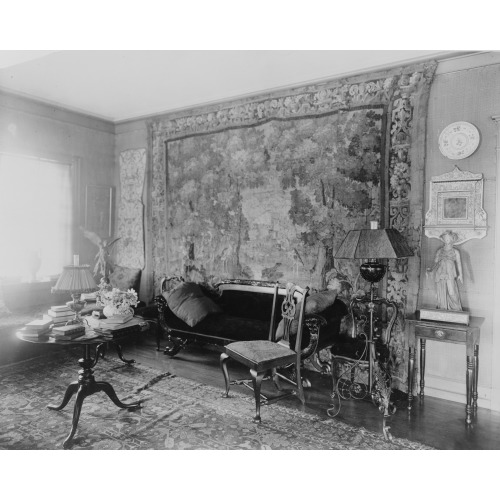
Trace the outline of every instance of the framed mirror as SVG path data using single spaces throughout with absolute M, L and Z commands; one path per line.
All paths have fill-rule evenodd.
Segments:
M 440 176 L 432 176 L 430 184 L 429 208 L 425 218 L 425 235 L 430 238 L 440 238 L 444 231 L 451 230 L 459 236 L 455 244 L 459 244 L 474 238 L 483 238 L 487 232 L 487 215 L 483 208 L 483 175 L 460 170 L 456 165 L 454 170 Z

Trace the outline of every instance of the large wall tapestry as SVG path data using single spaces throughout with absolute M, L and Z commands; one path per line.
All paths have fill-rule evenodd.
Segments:
M 365 75 L 199 110 L 191 115 L 151 122 L 152 168 L 151 226 L 154 236 L 151 251 L 155 285 L 163 275 L 179 273 L 195 281 L 215 281 L 229 277 L 289 281 L 319 289 L 340 286 L 347 297 L 362 287 L 358 273 L 359 262 L 336 261 L 333 256 L 349 229 L 370 227 L 369 221 L 378 221 L 381 227 L 394 227 L 402 231 L 416 251 L 416 256 L 391 267 L 387 280 L 387 297 L 413 310 L 416 306 L 419 277 L 419 248 L 422 221 L 425 120 L 429 87 L 435 68 L 435 62 L 369 75 Z
M 363 106 L 358 109 L 334 112 L 312 118 L 288 119 L 274 119 L 263 124 L 220 131 L 215 133 L 166 141 L 168 186 L 169 190 L 167 243 L 168 269 L 206 280 L 234 277 L 270 280 L 291 280 L 320 287 L 326 286 L 326 275 L 333 265 L 332 251 L 345 235 L 346 222 L 352 227 L 363 226 L 368 219 L 380 220 L 380 186 L 385 140 L 385 109 L 380 106 Z
M 118 217 L 117 234 L 121 239 L 117 242 L 116 261 L 120 266 L 144 269 L 144 208 L 142 197 L 146 167 L 146 148 L 122 151 L 119 158 L 121 193 L 118 208 Z

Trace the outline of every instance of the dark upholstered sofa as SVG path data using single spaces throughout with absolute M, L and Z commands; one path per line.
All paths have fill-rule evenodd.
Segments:
M 268 340 L 271 324 L 279 340 L 280 330 L 281 310 L 284 294 L 278 294 L 275 306 L 273 311 L 273 295 L 276 283 L 270 282 L 234 279 L 221 281 L 212 287 L 205 284 L 197 284 L 204 297 L 209 297 L 211 310 L 198 321 L 188 318 L 182 319 L 172 311 L 171 307 L 176 308 L 175 290 L 184 280 L 177 276 L 163 279 L 160 287 L 162 292 L 155 298 L 158 308 L 160 331 L 168 338 L 164 353 L 173 356 L 189 342 L 197 342 L 222 345 L 241 340 Z M 342 317 L 348 312 L 344 302 L 336 298 L 335 293 L 326 291 L 310 295 L 306 300 L 306 306 L 302 344 L 302 358 L 307 358 L 318 350 L 331 345 L 339 332 Z M 291 334 L 290 345 L 294 345 L 295 338 Z M 183 305 L 188 306 L 189 298 Z M 185 283 L 184 288 L 192 288 Z M 283 284 L 279 290 L 284 290 Z

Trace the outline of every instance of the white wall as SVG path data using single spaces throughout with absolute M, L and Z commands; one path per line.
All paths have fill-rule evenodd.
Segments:
M 426 212 L 429 207 L 429 182 L 431 177 L 451 171 L 456 164 L 461 170 L 484 174 L 484 207 L 488 217 L 488 232 L 486 237 L 480 240 L 471 240 L 458 247 L 462 256 L 464 271 L 464 283 L 459 287 L 463 306 L 473 316 L 485 317 L 481 332 L 479 378 L 479 405 L 488 408 L 500 409 L 492 394 L 500 388 L 493 378 L 493 368 L 500 356 L 499 348 L 494 349 L 494 335 L 500 335 L 493 328 L 495 304 L 495 287 L 496 251 L 495 244 L 497 171 L 496 156 L 496 126 L 491 117 L 495 114 L 500 114 L 500 53 L 490 53 L 460 58 L 439 63 L 431 89 L 428 117 L 426 156 Z M 465 375 L 466 371 L 465 346 L 461 345 L 428 341 L 426 365 L 426 394 L 461 402 L 465 402 Z M 479 147 L 470 157 L 460 160 L 451 160 L 440 154 L 438 142 L 439 135 L 446 126 L 455 121 L 466 121 L 472 123 L 479 129 L 481 138 Z M 420 306 L 434 307 L 436 303 L 434 283 L 425 277 L 425 268 L 430 267 L 436 251 L 441 245 L 440 240 L 422 237 L 422 263 L 421 288 L 419 300 Z

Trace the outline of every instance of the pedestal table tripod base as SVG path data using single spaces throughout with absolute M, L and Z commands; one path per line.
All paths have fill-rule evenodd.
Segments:
M 83 401 L 86 397 L 101 391 L 107 395 L 115 405 L 121 408 L 132 410 L 137 409 L 141 407 L 140 402 L 127 404 L 120 401 L 115 391 L 110 383 L 95 380 L 92 369 L 96 364 L 99 358 L 99 352 L 104 344 L 98 344 L 94 359 L 90 356 L 90 345 L 85 343 L 83 358 L 80 358 L 78 362 L 80 366 L 78 381 L 70 384 L 67 389 L 60 405 L 48 405 L 48 408 L 57 411 L 62 410 L 68 403 L 73 395 L 76 394 L 76 398 L 73 415 L 72 426 L 71 431 L 63 443 L 63 447 L 66 449 L 71 447 L 73 438 L 76 432 L 81 412 Z

